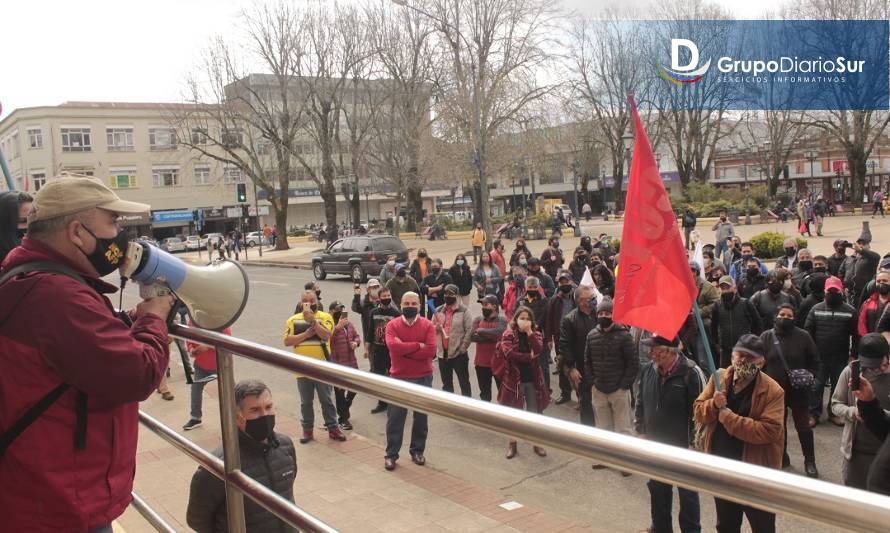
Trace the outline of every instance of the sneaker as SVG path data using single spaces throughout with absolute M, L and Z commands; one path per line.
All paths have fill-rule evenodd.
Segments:
M 309 429 L 307 430 L 303 430 L 302 436 L 299 440 L 300 444 L 305 444 L 314 439 L 313 430 Z
M 169 391 L 167 392 L 163 392 L 162 395 L 162 399 L 167 401 L 171 401 L 174 399 L 174 395 L 170 392 Z
M 185 431 L 187 431 L 202 426 L 202 422 L 200 419 L 196 419 L 192 418 L 181 428 Z
M 376 407 L 371 410 L 371 414 L 377 414 L 383 412 L 387 410 L 387 406 L 382 404 L 378 404 Z
M 571 399 L 569 395 L 561 395 L 553 402 L 557 405 L 560 405 L 569 402 L 570 400 Z
M 395 469 L 396 467 L 396 459 L 392 458 L 385 458 L 385 468 L 387 471 L 391 471 Z
M 343 430 L 347 430 L 348 431 L 353 430 L 353 427 L 349 421 L 345 421 L 340 424 L 340 428 Z
M 830 415 L 829 417 L 829 421 L 835 425 L 837 426 L 841 426 L 841 427 L 845 425 L 844 420 L 840 417 L 834 415 Z
M 815 462 L 811 461 L 805 461 L 805 472 L 808 477 L 818 479 L 819 475 Z
M 342 432 L 339 427 L 337 427 L 328 431 L 330 440 L 341 441 L 346 441 L 347 437 Z

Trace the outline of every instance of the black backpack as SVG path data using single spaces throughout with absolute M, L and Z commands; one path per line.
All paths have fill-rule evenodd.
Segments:
M 46 394 L 0 435 L 0 461 L 14 440 L 22 433 L 70 388 L 69 384 L 63 382 Z M 30 262 L 18 266 L 4 273 L 0 278 L 0 286 L 16 276 L 32 272 L 52 272 L 62 274 L 86 285 L 86 280 L 74 271 L 56 263 L 50 262 Z M 76 418 L 74 441 L 76 449 L 81 450 L 85 448 L 87 421 L 87 394 L 81 391 L 77 391 L 75 402 Z M 9 315 L 0 319 L 0 326 L 8 320 Z

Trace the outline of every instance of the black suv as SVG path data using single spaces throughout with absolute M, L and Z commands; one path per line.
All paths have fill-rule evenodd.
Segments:
M 404 244 L 399 238 L 389 235 L 363 235 L 342 238 L 334 242 L 322 253 L 312 258 L 312 266 L 315 279 L 324 280 L 328 274 L 340 274 L 349 275 L 356 283 L 365 283 L 369 275 L 377 277 L 385 264 L 387 255 L 396 255 L 398 262 L 408 263 L 408 250 Z

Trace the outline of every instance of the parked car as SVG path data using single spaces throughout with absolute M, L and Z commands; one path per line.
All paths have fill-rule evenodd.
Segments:
M 255 231 L 249 233 L 245 236 L 245 240 L 248 247 L 256 246 L 262 243 L 266 243 L 267 241 L 264 237 L 262 233 L 263 232 Z
M 141 236 L 137 238 L 137 241 L 147 242 L 149 244 L 156 247 L 160 247 L 160 245 L 157 240 L 151 237 L 147 236 Z
M 312 258 L 313 273 L 316 279 L 323 280 L 330 274 L 340 274 L 350 276 L 356 283 L 365 283 L 369 276 L 378 276 L 385 264 L 387 255 L 396 255 L 397 261 L 406 263 L 408 259 L 408 251 L 406 246 L 399 238 L 388 235 L 363 235 L 346 237 L 333 242 L 326 250 Z
M 215 247 L 217 243 L 222 237 L 222 233 L 209 233 L 202 237 L 200 242 L 202 247 L 206 248 L 208 240 L 210 241 L 212 246 Z
M 163 240 L 160 246 L 161 249 L 170 253 L 183 252 L 187 250 L 186 246 L 186 242 L 179 238 L 175 237 L 171 237 Z
M 200 236 L 195 235 L 191 235 L 186 237 L 185 243 L 187 251 L 195 251 L 203 248 Z

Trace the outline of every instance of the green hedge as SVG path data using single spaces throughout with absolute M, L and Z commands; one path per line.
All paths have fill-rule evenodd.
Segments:
M 672 206 L 680 217 L 686 206 L 691 207 L 698 217 L 713 217 L 718 215 L 720 211 L 736 211 L 740 213 L 744 213 L 744 201 L 745 195 L 744 190 L 737 188 L 718 188 L 711 184 L 690 183 L 682 197 L 671 197 Z M 749 189 L 749 208 L 752 213 L 757 213 L 769 204 L 767 187 L 763 185 L 752 185 Z
M 753 236 L 750 241 L 754 247 L 755 255 L 761 259 L 774 258 L 780 257 L 784 255 L 783 243 L 788 237 L 783 233 L 771 231 Z M 807 247 L 808 241 L 797 237 L 798 250 Z

